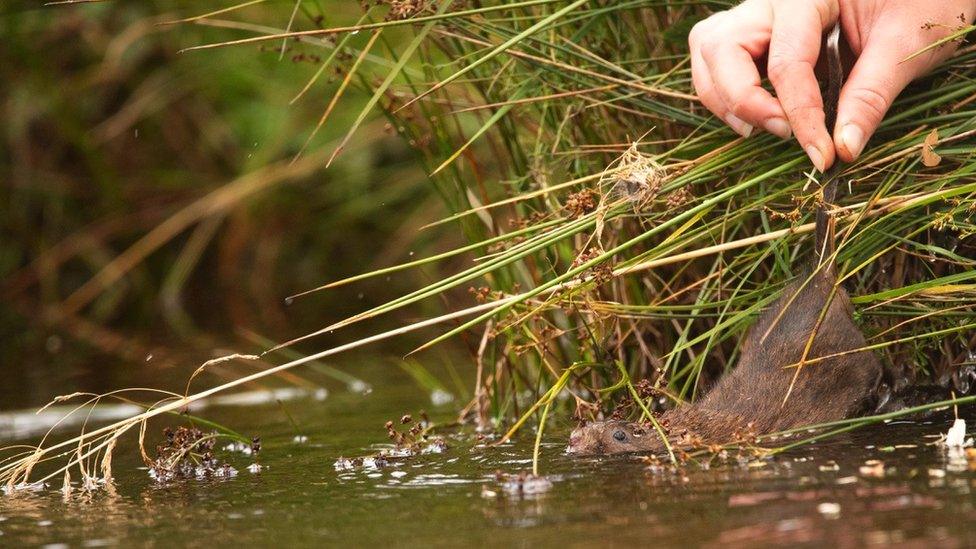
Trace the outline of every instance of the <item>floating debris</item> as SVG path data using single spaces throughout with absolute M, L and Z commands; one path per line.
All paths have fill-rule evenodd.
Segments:
M 342 457 L 339 457 L 334 463 L 334 469 L 338 472 L 352 470 L 356 468 L 357 466 L 354 459 L 350 459 Z
M 260 437 L 254 437 L 250 444 L 240 441 L 236 441 L 229 443 L 222 448 L 224 451 L 240 453 L 246 455 L 253 455 L 258 453 L 261 448 Z
M 838 464 L 832 460 L 830 460 L 825 463 L 819 466 L 819 471 L 825 472 L 838 471 L 840 468 Z
M 965 419 L 957 418 L 947 433 L 944 434 L 940 440 L 940 443 L 949 450 L 955 449 L 960 450 L 964 448 L 973 446 L 973 438 L 966 439 L 966 424 Z
M 237 441 L 226 444 L 222 449 L 225 450 L 223 451 L 241 453 L 245 455 L 251 455 L 252 451 L 251 446 L 242 442 Z
M 552 488 L 553 484 L 547 477 L 543 476 L 535 475 L 526 471 L 522 471 L 516 474 L 511 474 L 500 471 L 496 471 L 494 477 L 496 482 L 498 482 L 502 491 L 507 495 L 520 498 L 532 497 L 536 497 L 547 492 Z M 484 490 L 482 495 L 485 496 Z
M 263 470 L 263 466 L 257 463 L 252 463 L 252 464 L 248 466 L 247 470 L 251 473 L 255 474 L 260 472 Z
M 885 478 L 885 469 L 884 462 L 875 459 L 864 462 L 866 463 L 859 468 L 859 472 L 863 477 L 878 478 Z
M 973 438 L 966 438 L 966 421 L 958 417 L 948 431 L 937 440 L 937 444 L 944 448 L 946 456 L 948 460 L 947 466 L 947 470 L 956 473 L 964 472 L 972 467 L 965 449 L 973 447 Z
M 817 511 L 826 518 L 831 519 L 836 519 L 840 517 L 841 508 L 840 504 L 832 502 L 826 502 L 820 503 L 817 507 Z
M 439 454 L 445 452 L 448 448 L 448 446 L 443 438 L 435 437 L 429 440 L 426 445 L 421 448 L 420 452 L 422 455 L 433 454 Z
M 348 471 L 358 469 L 374 470 L 388 466 L 391 462 L 381 455 L 353 458 L 348 458 L 340 457 L 335 461 L 334 465 L 335 471 Z
M 147 463 L 150 477 L 160 483 L 168 483 L 176 480 L 236 477 L 237 471 L 227 463 L 218 461 L 213 454 L 217 433 L 205 433 L 196 428 L 180 427 L 175 430 L 168 428 L 163 430 L 167 442 L 157 446 L 155 459 Z
M 298 444 L 303 444 L 307 443 L 309 439 L 306 435 L 297 435 L 293 437 L 292 442 Z
M 443 453 L 448 447 L 445 440 L 441 437 L 432 437 L 428 435 L 431 424 L 425 413 L 422 412 L 420 421 L 414 422 L 413 416 L 405 415 L 401 417 L 399 423 L 403 425 L 414 424 L 406 431 L 402 432 L 397 429 L 393 421 L 387 421 L 384 427 L 387 431 L 388 436 L 394 443 L 394 449 L 385 453 L 385 457 L 408 457 L 421 454 Z
M 345 471 L 357 469 L 376 469 L 388 466 L 391 461 L 404 460 L 418 455 L 439 454 L 445 452 L 448 448 L 446 441 L 440 436 L 429 436 L 430 422 L 425 413 L 421 413 L 421 421 L 415 421 L 411 415 L 404 415 L 399 420 L 399 425 L 412 425 L 408 430 L 401 432 L 392 420 L 386 422 L 384 426 L 394 445 L 390 448 L 385 448 L 370 456 L 355 458 L 339 457 L 334 464 L 335 471 Z

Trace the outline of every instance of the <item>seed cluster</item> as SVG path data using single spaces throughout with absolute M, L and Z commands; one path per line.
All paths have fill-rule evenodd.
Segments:
M 219 460 L 213 455 L 217 436 L 216 432 L 205 433 L 196 427 L 181 427 L 174 430 L 168 427 L 163 430 L 165 442 L 156 446 L 156 458 L 148 462 L 150 476 L 158 482 L 166 483 L 178 480 L 233 477 L 238 472 L 227 463 Z M 255 438 L 252 442 L 250 450 L 253 454 L 260 450 L 260 440 Z

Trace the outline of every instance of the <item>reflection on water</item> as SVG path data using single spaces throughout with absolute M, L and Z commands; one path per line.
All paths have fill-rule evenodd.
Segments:
M 222 455 L 241 471 L 235 478 L 157 486 L 148 477 L 130 441 L 115 457 L 115 484 L 90 495 L 77 490 L 65 497 L 58 487 L 0 497 L 0 544 L 92 546 L 146 544 L 228 545 L 397 544 L 414 546 L 473 544 L 512 545 L 646 544 L 720 546 L 773 544 L 902 545 L 972 546 L 976 542 L 975 473 L 964 452 L 951 457 L 931 442 L 951 424 L 949 415 L 882 425 L 764 461 L 716 463 L 707 468 L 690 466 L 679 472 L 649 467 L 646 461 L 633 457 L 578 459 L 562 454 L 568 425 L 554 426 L 542 451 L 544 480 L 533 486 L 513 479 L 531 467 L 531 438 L 498 447 L 487 447 L 465 432 L 447 434 L 448 451 L 392 462 L 388 466 L 335 471 L 338 456 L 365 456 L 383 448 L 386 420 L 430 405 L 429 395 L 408 385 L 374 382 L 375 391 L 369 395 L 338 389 L 320 401 L 312 391 L 288 405 L 307 443 L 295 443 L 297 432 L 274 402 L 245 407 L 211 406 L 206 415 L 247 434 L 261 434 L 264 448 L 257 457 L 231 451 Z M 451 420 L 451 406 L 429 410 L 434 421 Z M 248 472 L 247 466 L 257 460 L 260 472 Z
M 17 440 L 42 434 L 54 428 L 62 430 L 77 427 L 86 423 L 94 424 L 121 420 L 141 413 L 144 409 L 134 404 L 101 401 L 93 407 L 80 405 L 92 399 L 91 394 L 76 399 L 76 403 L 71 405 L 61 404 L 46 407 L 42 410 L 23 410 L 0 412 L 0 441 Z M 309 398 L 321 401 L 329 395 L 325 387 L 312 390 L 294 387 L 285 387 L 275 389 L 243 391 L 217 395 L 191 403 L 188 407 L 189 412 L 198 413 L 212 406 L 256 406 Z

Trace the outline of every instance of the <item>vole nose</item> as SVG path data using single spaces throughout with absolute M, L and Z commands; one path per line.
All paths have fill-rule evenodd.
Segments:
M 574 453 L 579 443 L 582 436 L 579 432 L 574 431 L 570 436 L 569 440 L 569 444 L 566 450 L 567 453 Z

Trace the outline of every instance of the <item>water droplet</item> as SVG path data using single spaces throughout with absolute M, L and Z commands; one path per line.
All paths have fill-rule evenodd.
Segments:
M 150 362 L 153 358 L 153 354 L 151 353 L 145 357 L 145 361 L 148 362 Z

